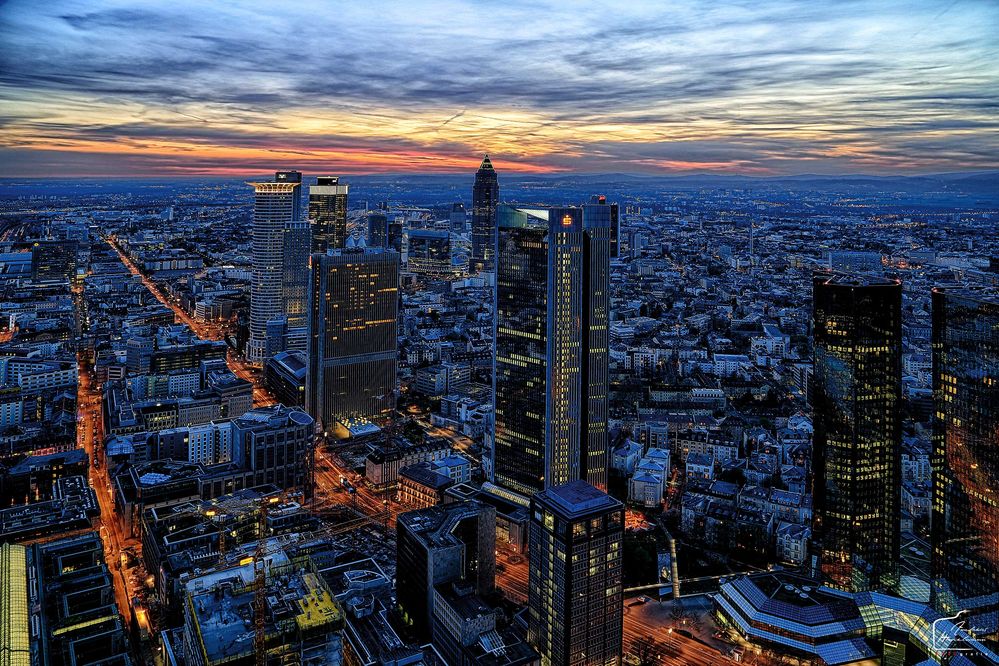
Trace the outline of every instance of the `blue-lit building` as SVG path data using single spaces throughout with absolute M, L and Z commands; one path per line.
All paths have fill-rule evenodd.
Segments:
M 848 592 L 823 586 L 808 578 L 787 572 L 774 572 L 735 577 L 722 583 L 713 598 L 716 616 L 720 626 L 732 629 L 752 646 L 830 666 L 840 666 L 879 663 L 885 666 L 919 665 L 982 666 L 999 663 L 997 653 L 965 630 L 961 624 L 939 614 L 927 604 L 879 592 Z
M 498 229 L 495 304 L 495 333 L 496 351 L 494 373 L 495 427 L 492 454 L 492 480 L 499 486 L 527 497 L 548 487 L 582 479 L 601 489 L 606 489 L 608 458 L 607 418 L 610 208 L 606 205 L 592 204 L 579 207 L 530 208 L 502 205 L 497 210 Z

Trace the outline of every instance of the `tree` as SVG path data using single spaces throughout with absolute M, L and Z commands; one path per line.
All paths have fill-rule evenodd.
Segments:
M 632 642 L 632 653 L 637 659 L 637 666 L 656 666 L 658 663 L 658 652 L 655 642 L 650 635 Z

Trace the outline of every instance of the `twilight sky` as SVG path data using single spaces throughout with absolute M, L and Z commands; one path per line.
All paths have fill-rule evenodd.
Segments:
M 740 173 L 754 175 L 809 173 L 918 173 L 999 168 L 999 3 L 995 0 L 713 0 L 601 2 L 510 0 L 419 2 L 339 1 L 141 2 L 0 0 L 0 176 L 59 176 L 243 174 L 295 167 L 311 173 L 448 172 L 473 170 L 486 151 L 501 172 Z

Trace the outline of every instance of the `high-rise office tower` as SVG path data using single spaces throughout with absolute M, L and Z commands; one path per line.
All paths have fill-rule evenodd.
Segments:
M 608 204 L 605 195 L 592 195 L 590 201 L 591 204 L 607 205 L 610 211 L 610 258 L 615 259 L 619 257 L 620 253 L 619 245 L 620 229 L 620 211 L 619 204 L 615 203 Z
M 466 210 L 464 204 L 460 202 L 456 202 L 452 204 L 451 211 L 449 216 L 450 228 L 453 231 L 460 233 L 465 231 L 467 220 Z
M 303 327 L 307 324 L 309 259 L 309 248 L 311 239 L 310 224 L 304 220 L 286 223 L 283 230 L 282 275 L 283 314 L 287 319 L 287 325 L 290 329 Z
M 422 640 L 430 640 L 433 627 L 435 586 L 453 583 L 469 585 L 479 594 L 485 594 L 493 590 L 495 574 L 496 510 L 491 506 L 472 501 L 465 501 L 408 512 L 400 515 L 397 524 L 397 596 L 404 618 Z
M 933 434 L 932 570 L 936 606 L 948 617 L 963 609 L 974 615 L 999 611 L 999 292 L 963 289 L 935 289 L 932 294 L 932 323 L 933 384 L 935 411 Z M 969 625 L 995 626 L 994 618 L 990 624 L 969 620 Z
M 31 279 L 36 281 L 45 280 L 60 280 L 71 281 L 76 279 L 78 242 L 70 240 L 43 240 L 33 242 L 31 249 Z
M 472 255 L 470 263 L 473 271 L 492 270 L 496 236 L 496 214 L 499 197 L 498 176 L 486 154 L 475 176 L 472 201 Z
M 367 418 L 386 413 L 394 408 L 397 361 L 397 326 L 399 269 L 399 254 L 383 248 L 347 248 L 312 255 L 306 401 L 309 411 L 324 430 L 331 430 L 337 421 L 355 418 Z
M 497 210 L 498 225 L 494 384 L 495 429 L 492 451 L 492 478 L 496 484 L 527 497 L 548 487 L 582 479 L 603 490 L 607 483 L 608 318 L 609 306 L 609 206 L 597 205 L 569 208 L 528 209 L 502 205 Z
M 388 230 L 389 224 L 388 217 L 383 211 L 372 211 L 367 214 L 368 233 L 367 234 L 367 247 L 388 247 Z
M 253 281 L 251 286 L 250 335 L 247 352 L 248 359 L 255 363 L 263 363 L 266 355 L 266 327 L 270 320 L 285 316 L 285 287 L 287 283 L 286 272 L 292 268 L 290 262 L 286 265 L 286 234 L 295 222 L 302 220 L 301 201 L 301 173 L 297 171 L 276 172 L 274 181 L 249 183 L 255 190 L 254 216 L 252 230 Z M 304 264 L 293 268 L 306 272 L 309 268 Z
M 813 277 L 814 395 L 813 498 L 814 508 L 812 570 L 835 588 L 856 591 L 893 587 L 897 582 L 900 545 L 900 497 L 901 285 L 897 280 L 825 274 Z
M 368 220 L 367 247 L 383 247 L 392 249 L 401 254 L 402 253 L 403 225 L 401 219 L 391 218 L 391 216 L 383 211 L 373 211 L 368 214 Z
M 623 619 L 622 593 L 623 531 L 623 504 L 580 479 L 536 494 L 532 499 L 529 541 L 528 641 L 540 655 L 542 666 L 613 665 L 621 664 Z
M 325 253 L 327 249 L 345 248 L 347 237 L 348 184 L 340 184 L 338 176 L 318 176 L 316 185 L 309 186 L 308 218 L 312 226 L 312 252 Z

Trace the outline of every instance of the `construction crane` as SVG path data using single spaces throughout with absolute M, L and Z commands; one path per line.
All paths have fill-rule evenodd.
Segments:
M 267 600 L 266 595 L 266 569 L 265 558 L 267 551 L 266 546 L 267 518 L 269 506 L 282 501 L 284 497 L 284 492 L 280 494 L 262 498 L 259 515 L 259 523 L 258 538 L 253 558 L 254 576 L 254 594 L 253 605 L 254 627 L 254 650 L 256 666 L 267 666 L 266 623 Z

